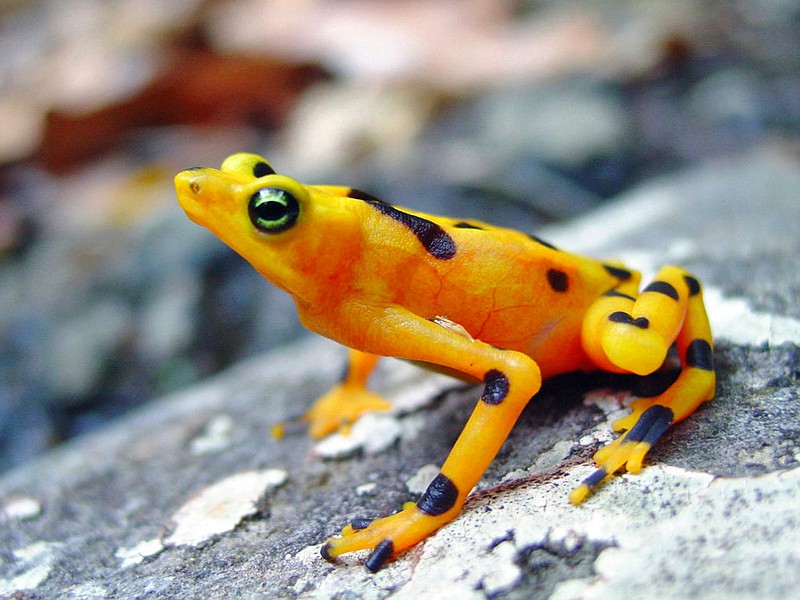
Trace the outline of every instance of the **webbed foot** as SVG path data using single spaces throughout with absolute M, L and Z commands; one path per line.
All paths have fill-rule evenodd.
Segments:
M 598 465 L 597 469 L 569 494 L 569 499 L 574 504 L 580 504 L 594 488 L 601 484 L 610 475 L 623 468 L 632 473 L 637 473 L 641 470 L 643 461 L 647 453 L 666 431 L 674 421 L 674 412 L 669 408 L 646 400 L 635 403 L 631 414 L 613 423 L 614 429 L 623 429 L 630 427 L 627 432 L 608 445 L 595 453 L 594 458 Z
M 455 516 L 440 515 L 434 516 L 423 513 L 415 502 L 407 502 L 401 511 L 393 515 L 369 522 L 363 519 L 357 519 L 343 528 L 339 537 L 329 538 L 321 548 L 320 552 L 323 558 L 330 561 L 343 554 L 366 549 L 372 549 L 372 553 L 365 563 L 365 567 L 372 572 L 376 572 L 390 559 L 407 550 L 451 520 Z
M 312 407 L 304 414 L 303 419 L 309 423 L 309 434 L 314 438 L 320 438 L 339 430 L 345 430 L 363 414 L 369 412 L 387 411 L 391 409 L 391 404 L 381 396 L 371 392 L 359 385 L 350 384 L 346 382 L 335 387 L 318 399 Z

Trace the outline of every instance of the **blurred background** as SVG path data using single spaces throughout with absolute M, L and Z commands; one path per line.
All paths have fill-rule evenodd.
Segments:
M 491 0 L 0 0 L 0 471 L 19 464 L 65 440 L 101 426 L 130 409 L 210 375 L 245 357 L 286 343 L 302 333 L 289 298 L 271 287 L 211 234 L 189 222 L 175 202 L 171 177 L 190 166 L 216 166 L 237 150 L 262 153 L 279 170 L 307 182 L 353 185 L 399 205 L 510 225 L 529 231 L 579 214 L 649 179 L 667 177 L 705 161 L 766 150 L 796 161 L 800 153 L 800 4 L 794 0 L 549 1 Z

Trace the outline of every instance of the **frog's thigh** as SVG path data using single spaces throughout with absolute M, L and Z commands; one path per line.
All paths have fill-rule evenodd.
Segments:
M 687 273 L 676 267 L 665 267 L 660 270 L 655 279 L 637 295 L 633 289 L 622 293 L 618 288 L 609 292 L 597 300 L 590 308 L 585 316 L 582 337 L 584 347 L 596 364 L 602 368 L 645 375 L 654 372 L 663 364 L 668 350 L 676 338 L 683 324 L 690 292 Z
M 425 320 L 398 308 L 382 312 L 378 332 L 365 344 L 371 351 L 439 365 L 470 375 L 485 382 L 483 394 L 441 469 L 417 503 L 408 503 L 400 513 L 376 521 L 361 530 L 349 525 L 344 529 L 341 537 L 329 540 L 322 548 L 323 557 L 330 559 L 345 553 L 367 548 L 375 549 L 366 566 L 376 571 L 385 561 L 409 548 L 452 519 L 458 514 L 468 494 L 494 458 L 527 402 L 539 390 L 541 378 L 538 366 L 529 357 L 516 352 L 500 350 L 477 340 L 472 340 L 450 329 Z
M 640 470 L 645 455 L 672 424 L 688 416 L 702 403 L 713 398 L 715 385 L 712 338 L 699 282 L 692 276 L 677 267 L 665 267 L 638 298 L 608 295 L 599 300 L 586 317 L 595 321 L 584 327 L 584 343 L 597 352 L 599 347 L 605 353 L 597 359 L 601 366 L 608 364 L 637 372 L 631 365 L 640 367 L 648 361 L 636 362 L 634 354 L 655 347 L 660 357 L 675 341 L 683 368 L 676 381 L 660 396 L 635 401 L 631 414 L 615 422 L 614 428 L 628 432 L 595 454 L 598 468 L 570 496 L 574 503 L 582 501 L 592 488 L 624 465 L 631 473 Z M 623 361 L 613 362 L 606 349 L 617 344 L 629 345 L 626 350 L 611 354 L 615 357 L 625 357 Z M 610 341 L 585 340 L 587 330 L 614 338 Z M 603 314 L 610 325 L 603 327 Z

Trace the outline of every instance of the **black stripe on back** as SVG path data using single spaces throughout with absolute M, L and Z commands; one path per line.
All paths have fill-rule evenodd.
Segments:
M 429 254 L 440 260 L 447 260 L 453 258 L 456 253 L 456 246 L 454 240 L 444 230 L 441 226 L 426 219 L 401 211 L 389 204 L 359 190 L 352 189 L 348 195 L 353 198 L 367 202 L 379 211 L 407 227 L 418 239 Z
M 533 241 L 541 245 L 556 251 L 559 249 L 552 244 L 532 234 L 528 234 L 528 237 Z
M 462 229 L 483 230 L 483 228 L 465 221 L 454 223 L 453 227 Z

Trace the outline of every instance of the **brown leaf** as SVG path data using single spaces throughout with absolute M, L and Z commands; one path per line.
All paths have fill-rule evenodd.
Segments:
M 84 114 L 70 114 L 63 112 L 48 113 L 43 139 L 37 155 L 46 168 L 53 172 L 64 172 L 80 162 L 94 157 L 119 145 L 130 130 L 141 127 L 185 124 L 246 125 L 273 129 L 282 123 L 298 95 L 309 85 L 326 77 L 321 67 L 305 64 L 296 65 L 266 58 L 238 55 L 223 56 L 204 50 L 193 50 L 180 53 L 161 74 L 138 93 L 130 98 Z

